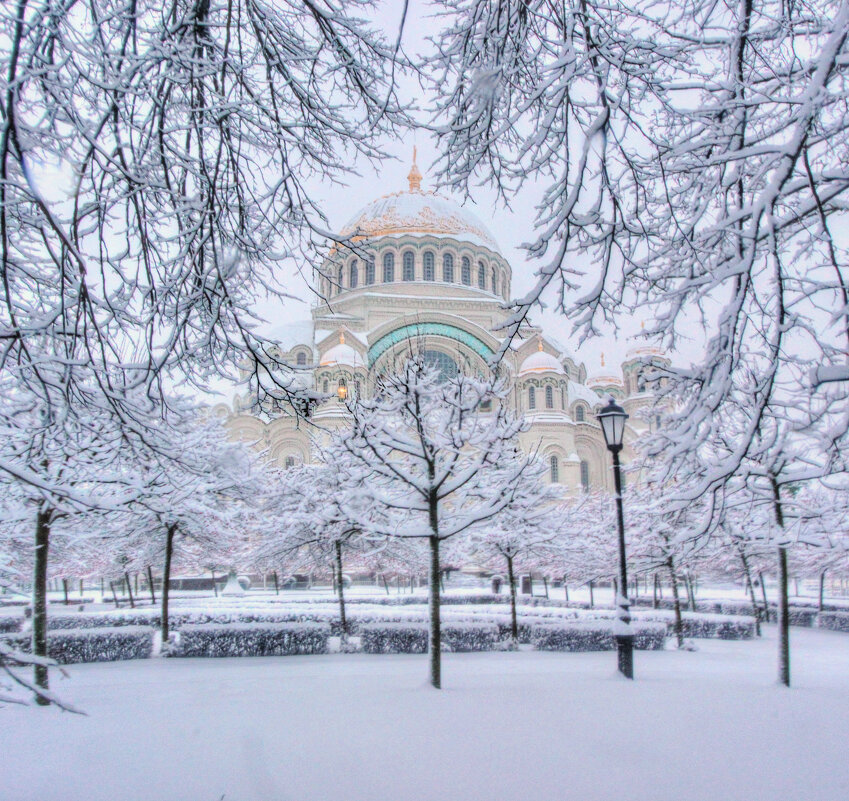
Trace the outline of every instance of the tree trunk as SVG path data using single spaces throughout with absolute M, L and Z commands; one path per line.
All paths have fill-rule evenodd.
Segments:
M 133 595 L 130 578 L 127 572 L 125 570 L 125 579 L 128 595 L 129 600 L 131 608 L 135 608 L 134 598 Z
M 116 609 L 119 608 L 119 603 L 115 589 L 113 580 L 108 583 L 113 596 L 113 601 L 115 605 Z
M 341 628 L 343 637 L 347 635 L 348 631 L 347 626 L 344 594 L 343 573 L 342 550 L 342 542 L 336 539 L 335 546 L 336 564 L 338 593 L 339 599 Z
M 430 680 L 433 687 L 437 689 L 441 688 L 441 641 L 440 618 L 440 589 L 439 540 L 438 536 L 433 535 L 429 536 L 430 546 L 429 589 L 429 610 L 430 622 L 429 645 L 430 667 Z
M 770 621 L 770 612 L 764 577 L 762 572 L 759 572 L 759 581 L 760 581 L 763 599 L 765 620 L 768 624 Z
M 564 581 L 564 586 L 565 600 L 568 604 L 570 600 L 569 597 L 569 593 L 568 586 Z M 547 596 L 547 591 L 546 593 L 546 598 Z
M 213 568 L 211 571 L 212 578 L 212 582 L 214 594 L 214 597 L 218 598 L 218 596 L 215 571 Z
M 387 596 L 391 593 L 390 592 L 386 578 L 385 574 L 381 572 L 381 577 L 384 587 Z
M 594 583 L 591 579 L 589 582 L 590 608 L 594 608 Z
M 517 611 L 516 606 L 516 591 L 514 569 L 512 556 L 506 556 L 509 587 L 510 587 L 511 619 L 511 636 L 515 641 L 518 637 Z
M 68 606 L 70 602 L 69 599 L 68 582 L 66 578 L 62 578 L 62 583 L 64 598 L 64 605 Z
M 674 566 L 674 559 L 669 555 L 666 564 L 669 572 L 673 597 L 673 603 L 675 619 L 674 627 L 675 631 L 677 644 L 680 649 L 684 646 L 683 630 L 683 624 L 679 594 L 679 588 Z
M 156 602 L 155 594 L 154 583 L 151 566 L 149 564 L 147 567 L 147 574 L 149 583 L 149 587 L 151 598 L 151 602 L 154 606 Z
M 819 580 L 819 589 L 818 612 L 821 613 L 824 611 L 824 600 L 825 582 L 826 570 L 823 570 L 820 575 Z
M 162 601 L 161 612 L 161 638 L 163 647 L 168 642 L 169 634 L 169 605 L 170 577 L 174 538 L 177 528 L 177 524 L 169 524 L 166 530 L 166 539 L 165 560 L 163 574 Z
M 33 585 L 32 650 L 33 656 L 45 658 L 48 656 L 47 647 L 47 575 L 49 542 L 52 510 L 44 509 L 38 512 L 36 522 Z M 44 665 L 34 665 L 34 684 L 45 691 L 49 688 L 48 668 Z M 40 705 L 48 705 L 50 701 L 36 694 L 36 703 Z
M 746 581 L 755 616 L 756 624 L 756 633 L 759 638 L 762 634 L 761 629 L 761 611 L 757 601 L 750 568 L 746 554 L 742 548 L 738 548 L 739 553 L 743 567 Z
M 547 577 L 543 575 L 542 580 L 543 580 L 545 597 L 547 600 L 549 597 L 549 592 L 548 588 Z M 566 599 L 568 602 L 568 587 L 565 587 L 566 591 Z
M 79 588 L 80 600 L 82 601 L 84 598 L 84 581 L 80 578 L 79 584 Z
M 273 573 L 274 584 L 275 590 L 275 594 L 279 596 L 279 590 L 278 575 L 276 569 Z
M 781 545 L 778 549 L 778 591 L 779 595 L 778 604 L 779 652 L 779 682 L 785 686 L 790 687 L 790 657 L 789 624 L 788 576 L 787 563 L 787 548 Z M 775 518 L 779 529 L 783 532 L 784 528 L 784 519 L 779 486 L 776 479 L 772 477 L 773 494 Z
M 656 572 L 653 575 L 653 588 L 652 609 L 659 609 L 658 588 L 658 576 Z

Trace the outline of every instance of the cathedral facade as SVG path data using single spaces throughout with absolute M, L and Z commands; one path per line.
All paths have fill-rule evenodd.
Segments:
M 510 313 L 503 306 L 511 297 L 512 270 L 493 235 L 476 216 L 447 199 L 421 189 L 421 177 L 415 162 L 408 177 L 409 189 L 376 199 L 358 212 L 339 233 L 356 243 L 356 250 L 335 249 L 314 273 L 319 300 L 312 310 L 311 319 L 279 327 L 273 334 L 281 352 L 277 355 L 292 366 L 300 384 L 328 397 L 312 412 L 310 425 L 289 414 L 256 413 L 249 400 L 238 400 L 228 413 L 231 430 L 237 438 L 262 443 L 282 467 L 317 461 L 313 440 L 316 429 L 333 429 L 346 425 L 344 400 L 369 392 L 375 376 L 389 369 L 412 348 L 442 372 L 487 373 L 489 359 L 501 348 L 504 335 L 499 329 Z M 652 404 L 650 370 L 669 363 L 661 353 L 646 347 L 632 351 L 616 373 L 588 375 L 586 364 L 530 323 L 512 341 L 500 365 L 510 386 L 509 403 L 530 422 L 519 443 L 524 449 L 535 449 L 546 466 L 548 479 L 571 492 L 590 489 L 614 489 L 610 461 L 595 414 L 611 395 L 629 412 L 624 462 L 631 456 L 628 444 L 654 423 L 644 416 Z

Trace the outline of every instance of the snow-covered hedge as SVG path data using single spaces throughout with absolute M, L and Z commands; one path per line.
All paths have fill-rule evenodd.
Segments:
M 756 633 L 756 623 L 754 618 L 716 614 L 690 613 L 682 613 L 682 620 L 683 636 L 687 638 L 739 640 L 753 638 Z M 635 619 L 641 622 L 645 621 L 662 622 L 666 624 L 670 636 L 674 634 L 675 621 L 673 612 L 662 610 L 635 612 Z
M 175 657 L 212 657 L 265 656 L 327 653 L 330 627 L 323 623 L 306 622 L 302 623 L 259 623 L 245 624 L 235 623 L 219 625 L 212 624 L 186 625 L 179 629 L 179 645 L 174 652 Z
M 117 661 L 149 658 L 152 652 L 154 631 L 151 627 L 133 626 L 118 628 L 113 627 L 55 631 L 48 632 L 47 647 L 49 657 L 63 664 Z M 31 652 L 31 639 L 29 634 L 17 634 L 10 641 L 23 652 Z
M 0 633 L 7 633 L 20 631 L 24 618 L 20 615 L 2 615 L 0 618 Z
M 420 654 L 428 651 L 429 628 L 427 623 L 387 622 L 362 624 L 359 628 L 361 647 L 364 652 L 373 654 L 386 653 L 405 653 Z M 456 652 L 485 651 L 493 650 L 499 640 L 499 630 L 497 625 L 483 623 L 444 623 L 441 628 L 441 637 L 444 650 Z
M 849 612 L 824 612 L 819 615 L 819 627 L 825 629 L 834 631 L 849 632 Z
M 532 635 L 532 642 L 539 650 L 583 652 L 613 650 L 616 646 L 613 630 L 613 622 L 598 621 L 594 622 L 569 622 L 562 624 L 547 624 L 536 627 Z M 642 650 L 663 650 L 666 634 L 666 624 L 640 621 L 631 623 L 631 627 L 634 632 L 634 648 Z

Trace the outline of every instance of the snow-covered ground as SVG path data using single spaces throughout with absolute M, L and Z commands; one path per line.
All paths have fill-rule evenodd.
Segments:
M 0 711 L 0 798 L 16 801 L 150 801 L 326 801 L 450 799 L 454 801 L 533 799 L 721 801 L 835 801 L 849 797 L 849 772 L 845 736 L 849 722 L 849 635 L 816 630 L 793 629 L 794 689 L 786 690 L 775 685 L 775 629 L 768 626 L 763 641 L 698 641 L 699 651 L 637 653 L 635 683 L 617 677 L 613 654 L 523 653 L 446 654 L 442 692 L 426 687 L 426 657 L 342 655 L 273 658 L 152 660 L 71 666 L 69 680 L 53 682 L 63 697 L 88 711 L 88 717 L 73 716 L 54 709 L 8 708 Z

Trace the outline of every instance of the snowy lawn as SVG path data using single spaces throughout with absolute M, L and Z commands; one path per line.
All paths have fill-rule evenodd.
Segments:
M 849 636 L 835 632 L 793 629 L 794 689 L 786 690 L 775 685 L 775 627 L 768 627 L 763 642 L 698 641 L 698 652 L 638 652 L 633 685 L 614 674 L 614 654 L 530 653 L 445 654 L 443 692 L 426 687 L 426 657 L 343 655 L 230 659 L 183 659 L 80 665 L 69 668 L 71 681 L 55 681 L 53 687 L 90 714 L 85 718 L 38 708 L 0 710 L 0 797 L 12 801 L 171 801 L 382 801 L 555 799 L 661 801 L 774 801 L 779 798 L 827 801 L 849 798 L 849 771 L 845 735 L 849 721 Z

